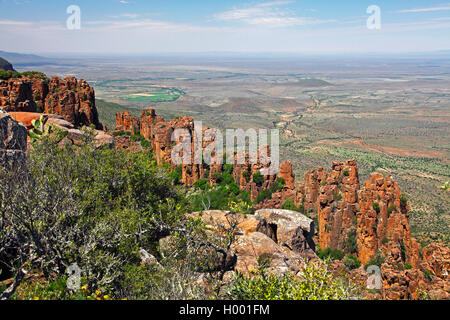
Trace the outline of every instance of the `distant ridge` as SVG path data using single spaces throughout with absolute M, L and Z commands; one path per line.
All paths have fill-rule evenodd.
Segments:
M 10 63 L 6 60 L 1 57 L 0 58 L 0 69 L 7 71 L 15 71 L 11 63 Z
M 32 54 L 25 54 L 17 53 L 2 51 L 0 49 L 0 56 L 14 64 L 18 64 L 34 62 L 51 61 L 51 59 L 44 57 Z

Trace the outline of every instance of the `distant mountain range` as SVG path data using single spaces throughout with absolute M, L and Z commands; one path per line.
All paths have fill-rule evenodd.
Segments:
M 43 65 L 50 64 L 55 64 L 55 59 L 49 58 L 44 57 L 32 54 L 27 54 L 15 53 L 3 51 L 0 50 L 0 57 L 7 60 L 11 63 L 16 67 L 22 67 Z

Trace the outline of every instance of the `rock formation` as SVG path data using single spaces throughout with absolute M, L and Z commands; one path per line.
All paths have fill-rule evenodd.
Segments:
M 352 254 L 364 265 L 370 263 L 377 256 L 383 257 L 382 271 L 383 283 L 381 292 L 371 296 L 389 299 L 420 299 L 421 290 L 428 292 L 434 288 L 433 296 L 448 297 L 449 292 L 448 277 L 448 249 L 445 245 L 425 248 L 421 258 L 419 244 L 412 238 L 409 223 L 409 208 L 405 197 L 401 195 L 399 185 L 390 177 L 375 173 L 361 187 L 356 160 L 349 160 L 345 162 L 334 161 L 329 172 L 322 167 L 306 172 L 302 183 L 296 184 L 291 162 L 281 163 L 278 174 L 270 174 L 254 180 L 256 175 L 264 166 L 260 163 L 250 164 L 250 156 L 246 153 L 244 163 L 238 164 L 236 154 L 233 165 L 223 165 L 220 160 L 211 164 L 181 164 L 182 182 L 189 187 L 200 179 L 206 179 L 212 187 L 228 174 L 240 189 L 249 192 L 252 201 L 256 200 L 260 192 L 270 188 L 280 177 L 284 182 L 283 188 L 273 193 L 271 197 L 255 205 L 255 209 L 261 209 L 253 216 L 237 222 L 241 235 L 236 245 L 237 259 L 236 270 L 242 271 L 257 267 L 256 255 L 271 255 L 274 261 L 272 267 L 279 271 L 287 266 L 280 261 L 293 257 L 314 258 L 315 245 L 313 240 L 317 229 L 317 241 L 322 249 L 328 248 L 341 251 L 345 254 Z M 136 133 L 136 127 L 150 144 L 158 163 L 170 163 L 173 169 L 172 152 L 179 141 L 172 141 L 172 133 L 178 128 L 186 130 L 192 163 L 194 159 L 194 143 L 201 145 L 204 151 L 215 139 L 206 133 L 208 129 L 203 129 L 203 142 L 195 135 L 193 118 L 181 117 L 168 122 L 156 115 L 153 109 L 143 110 L 140 119 L 131 117 L 128 113 L 117 114 L 117 129 Z M 369 276 L 362 267 L 349 272 L 349 277 L 358 283 L 366 281 Z M 217 222 L 227 223 L 223 212 L 206 211 Z M 304 214 L 294 211 L 280 210 L 288 199 Z M 257 154 L 271 154 L 267 146 L 262 146 Z M 423 275 L 428 272 L 434 275 L 432 281 Z M 317 225 L 305 223 L 316 218 Z M 213 148 L 210 155 L 217 156 Z M 299 220 L 297 215 L 306 218 Z
M 43 112 L 49 114 L 56 114 L 61 116 L 67 121 L 78 127 L 84 125 L 94 125 L 96 129 L 104 129 L 98 119 L 98 114 L 95 105 L 95 95 L 94 90 L 85 80 L 78 80 L 73 77 L 66 77 L 64 80 L 54 76 L 51 80 L 40 77 L 22 77 L 17 79 L 0 80 L 0 106 L 9 112 Z
M 27 131 L 26 127 L 16 121 L 7 113 L 0 109 L 0 167 L 7 167 L 12 168 L 21 164 L 25 157 L 25 152 L 27 145 Z

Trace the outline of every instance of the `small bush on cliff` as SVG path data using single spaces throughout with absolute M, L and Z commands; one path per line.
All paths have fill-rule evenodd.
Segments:
M 350 254 L 345 257 L 343 262 L 347 269 L 352 270 L 360 267 L 361 266 L 361 262 L 352 254 Z
M 408 200 L 407 199 L 406 195 L 402 194 L 401 193 L 400 200 L 400 205 L 402 209 L 405 209 L 407 205 Z
M 328 247 L 324 249 L 318 248 L 317 253 L 318 257 L 323 260 L 327 259 L 336 260 L 341 260 L 344 258 L 345 254 L 345 253 L 337 249 L 332 249 L 329 247 Z
M 364 269 L 367 270 L 368 267 L 372 265 L 374 265 L 380 267 L 384 263 L 385 259 L 385 257 L 380 253 L 382 252 L 377 252 L 377 254 L 373 257 L 364 265 Z
M 397 207 L 393 204 L 392 204 L 388 207 L 387 214 L 388 212 L 388 216 L 390 216 L 390 214 L 393 214 L 391 213 L 397 210 Z
M 199 188 L 197 189 L 205 190 L 209 188 L 209 182 L 205 179 L 201 179 L 197 181 L 193 184 L 194 188 Z
M 378 214 L 380 211 L 380 207 L 379 203 L 375 202 L 373 204 L 373 208 Z
M 260 270 L 256 275 L 246 277 L 239 273 L 236 273 L 229 289 L 228 294 L 232 299 L 243 300 L 332 300 L 349 299 L 355 296 L 356 289 L 346 281 L 335 277 L 325 267 L 314 264 L 306 265 L 298 277 L 290 273 L 286 273 L 282 275 L 264 274 L 264 270 Z
M 297 207 L 292 199 L 287 199 L 282 205 L 282 209 L 295 211 L 300 212 L 304 214 L 304 205 L 302 204 L 298 207 Z
M 253 181 L 257 186 L 261 187 L 264 182 L 264 178 L 260 172 L 255 172 L 257 173 L 254 173 L 252 177 Z

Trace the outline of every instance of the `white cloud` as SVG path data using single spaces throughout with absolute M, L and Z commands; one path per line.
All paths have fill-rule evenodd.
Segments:
M 236 8 L 224 12 L 218 13 L 213 16 L 215 20 L 224 21 L 231 21 L 242 22 L 250 25 L 254 25 L 272 27 L 284 27 L 316 24 L 321 23 L 332 22 L 335 20 L 321 20 L 309 17 L 299 17 L 287 9 L 280 9 L 279 6 L 283 6 L 292 3 L 292 1 L 275 1 L 271 2 L 267 2 L 258 4 L 250 7 L 240 8 Z
M 446 5 L 438 7 L 419 8 L 413 9 L 408 9 L 396 11 L 399 13 L 414 13 L 427 12 L 442 11 L 446 11 L 450 10 L 450 4 L 448 5 Z

